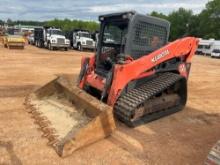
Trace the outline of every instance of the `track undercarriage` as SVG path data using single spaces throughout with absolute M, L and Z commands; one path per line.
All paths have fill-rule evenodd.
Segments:
M 187 93 L 186 84 L 186 79 L 177 74 L 168 72 L 159 74 L 156 78 L 149 81 L 145 84 L 137 88 L 132 90 L 126 94 L 120 97 L 116 103 L 114 108 L 114 112 L 117 118 L 118 118 L 130 126 L 136 126 L 142 124 L 142 123 L 151 121 L 159 118 L 173 113 L 181 110 L 185 106 L 186 100 L 186 91 Z

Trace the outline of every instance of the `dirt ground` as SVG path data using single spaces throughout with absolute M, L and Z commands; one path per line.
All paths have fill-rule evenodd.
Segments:
M 189 80 L 189 85 L 188 102 L 186 108 L 182 111 L 173 115 L 161 119 L 138 127 L 134 129 L 129 128 L 118 122 L 118 128 L 110 137 L 77 151 L 69 157 L 65 158 L 60 158 L 52 148 L 47 145 L 47 139 L 41 137 L 42 133 L 38 129 L 30 115 L 26 112 L 23 104 L 25 96 L 36 88 L 55 78 L 55 75 L 64 74 L 79 73 L 80 61 L 82 55 L 89 55 L 92 53 L 86 52 L 79 52 L 71 50 L 67 52 L 61 51 L 50 51 L 29 46 L 22 50 L 9 50 L 4 48 L 0 44 L 0 145 L 0 164 L 100 164 L 181 164 L 188 165 L 203 164 L 203 163 L 210 149 L 220 137 L 220 59 L 213 59 L 206 57 L 196 56 L 193 60 L 192 68 Z

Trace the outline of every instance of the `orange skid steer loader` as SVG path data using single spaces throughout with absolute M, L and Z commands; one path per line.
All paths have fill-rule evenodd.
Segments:
M 115 124 L 115 117 L 129 126 L 133 127 L 162 117 L 179 111 L 183 109 L 187 100 L 187 80 L 190 72 L 191 60 L 194 54 L 198 44 L 198 40 L 193 37 L 187 37 L 168 43 L 170 23 L 165 20 L 132 12 L 115 13 L 100 16 L 99 20 L 101 24 L 97 50 L 94 56 L 82 58 L 81 69 L 78 78 L 71 76 L 61 76 L 36 91 L 29 96 L 26 101 L 27 105 L 36 121 L 40 126 L 45 136 L 49 139 L 49 143 L 57 152 L 61 156 L 66 156 L 78 149 L 84 146 L 104 138 L 112 133 L 116 127 Z

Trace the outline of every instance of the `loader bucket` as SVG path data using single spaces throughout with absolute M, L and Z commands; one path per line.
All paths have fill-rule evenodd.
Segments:
M 68 156 L 76 150 L 84 146 L 88 145 L 106 137 L 111 134 L 115 127 L 115 123 L 113 115 L 113 108 L 101 102 L 94 97 L 90 95 L 76 86 L 76 79 L 71 76 L 61 76 L 50 82 L 33 93 L 28 96 L 26 100 L 26 104 L 29 110 L 36 122 L 40 127 L 43 132 L 43 136 L 47 137 L 49 140 L 48 144 L 52 146 L 61 157 Z

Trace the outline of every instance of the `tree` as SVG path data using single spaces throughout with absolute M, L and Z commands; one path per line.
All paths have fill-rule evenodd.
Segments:
M 48 26 L 51 26 L 58 27 L 64 30 L 65 31 L 69 31 L 75 29 L 83 29 L 91 31 L 94 31 L 98 29 L 99 28 L 99 24 L 95 22 L 91 21 L 87 21 L 75 20 L 71 20 L 67 19 L 61 20 L 56 19 L 46 22 L 47 27 Z
M 185 36 L 190 35 L 191 28 L 193 28 L 192 26 L 193 18 L 193 14 L 191 10 L 187 10 L 183 8 L 179 8 L 178 10 L 173 12 L 168 15 L 168 19 L 171 23 L 171 31 L 170 40 L 174 40 L 181 37 Z
M 212 0 L 214 1 L 209 1 L 206 5 L 206 9 L 203 10 L 199 15 L 199 19 L 200 21 L 198 25 L 200 27 L 199 34 L 201 36 L 202 36 L 207 39 L 210 38 L 220 39 L 220 1 L 218 0 Z
M 13 21 L 9 18 L 8 17 L 7 21 L 6 21 L 9 26 L 13 26 L 14 25 Z
M 168 20 L 168 16 L 163 14 L 164 13 L 159 13 L 155 11 L 153 11 L 153 13 L 152 11 L 150 15 L 156 17 L 157 17 Z
M 197 16 L 193 15 L 192 11 L 191 10 L 187 10 L 183 8 L 180 8 L 176 11 L 174 11 L 168 15 L 164 15 L 163 13 L 159 13 L 155 11 L 154 11 L 149 15 L 154 16 L 167 20 L 171 23 L 170 40 L 174 40 L 181 37 L 188 35 L 192 35 L 192 34 L 196 35 L 197 33 L 197 32 L 194 27 L 197 20 Z
M 206 8 L 199 14 L 193 15 L 193 11 L 182 8 L 180 8 L 176 11 L 171 12 L 170 14 L 166 15 L 162 13 L 154 11 L 149 14 L 153 16 L 168 20 L 171 24 L 170 39 L 171 41 L 184 36 L 193 36 L 207 39 L 211 38 L 220 39 L 220 0 L 211 0 L 206 4 Z M 99 23 L 92 21 L 85 21 L 77 20 L 63 19 L 65 20 L 56 19 L 44 22 L 34 21 L 13 21 L 9 18 L 6 22 L 10 26 L 18 24 L 24 25 L 28 25 L 45 26 L 43 25 L 58 27 L 65 31 L 69 31 L 75 29 L 83 29 L 91 31 L 96 31 L 99 27 Z M 4 24 L 4 21 L 0 20 L 0 24 Z

